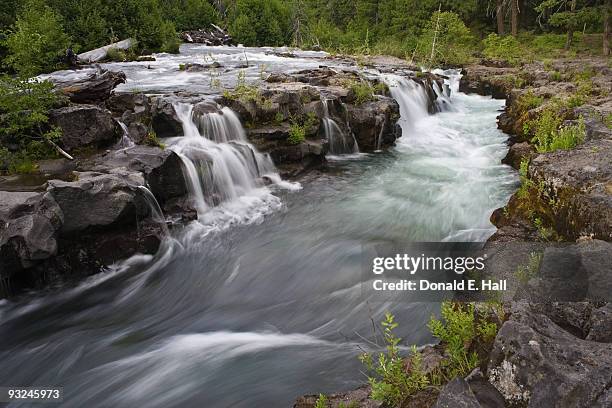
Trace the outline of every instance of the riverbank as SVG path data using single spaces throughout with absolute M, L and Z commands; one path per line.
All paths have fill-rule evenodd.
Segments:
M 510 290 L 489 295 L 458 294 L 461 301 L 476 301 L 477 309 L 468 313 L 477 321 L 483 319 L 496 326 L 495 339 L 487 343 L 474 333 L 461 348 L 465 354 L 478 353 L 476 369 L 439 381 L 453 364 L 455 349 L 444 337 L 434 348 L 429 346 L 404 359 L 406 376 L 386 377 L 398 381 L 391 389 L 406 380 L 410 391 L 396 407 L 504 407 L 508 406 L 543 407 L 604 407 L 610 403 L 612 328 L 610 296 L 612 273 L 608 259 L 612 258 L 612 189 L 611 71 L 606 60 L 593 58 L 580 62 L 561 60 L 526 65 L 519 68 L 478 65 L 465 67 L 460 86 L 460 91 L 506 99 L 506 107 L 498 118 L 498 127 L 510 135 L 508 155 L 502 160 L 521 172 L 521 186 L 506 206 L 495 211 L 490 220 L 499 228 L 485 245 L 484 252 L 488 254 L 486 278 L 510 281 Z M 293 407 L 330 406 L 378 407 L 387 405 L 372 399 L 373 387 L 379 379 L 374 375 L 375 382 L 351 392 L 327 395 L 313 395 L 299 398 Z M 442 320 L 451 334 L 462 336 L 452 325 L 456 320 Z M 446 319 L 460 319 L 462 306 L 457 304 L 453 307 L 457 314 Z M 495 314 L 489 314 L 487 305 L 494 305 Z M 468 330 L 470 324 L 463 322 L 462 330 Z

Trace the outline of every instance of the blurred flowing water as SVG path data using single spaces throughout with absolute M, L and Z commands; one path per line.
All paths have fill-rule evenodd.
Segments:
M 504 205 L 516 185 L 516 173 L 499 162 L 506 153 L 505 136 L 496 129 L 495 118 L 504 102 L 458 93 L 456 75 L 451 76 L 452 97 L 439 102 L 444 111 L 428 116 L 422 88 L 402 77 L 384 75 L 393 95 L 400 104 L 403 136 L 390 152 L 333 157 L 328 172 L 302 182 L 302 189 L 275 176 L 273 165 L 261 153 L 243 154 L 249 146 L 236 129 L 233 140 L 211 140 L 196 135 L 204 128 L 229 126 L 209 117 L 199 124 L 189 122 L 192 107 L 184 107 L 187 136 L 169 145 L 182 156 L 192 180 L 191 192 L 199 201 L 199 219 L 165 240 L 156 256 L 136 256 L 70 289 L 0 305 L 0 385 L 63 385 L 67 407 L 289 407 L 298 395 L 352 389 L 366 381 L 357 358 L 361 350 L 370 348 L 373 321 L 379 321 L 386 309 L 396 314 L 405 345 L 432 342 L 425 325 L 432 313 L 437 313 L 437 304 L 410 302 L 406 294 L 399 294 L 396 302 L 371 302 L 362 291 L 361 256 L 363 245 L 380 244 L 399 245 L 417 241 L 483 241 L 496 230 L 488 220 L 493 210 Z M 170 56 L 163 56 L 149 71 L 139 63 L 116 67 L 127 70 L 129 83 L 152 89 L 169 81 Z M 212 195 L 206 192 L 199 170 L 212 153 L 231 163 L 225 180 Z M 284 62 L 260 49 L 234 49 L 220 49 L 216 59 L 237 60 L 243 56 L 273 65 Z M 319 54 L 290 59 L 284 70 L 318 65 Z M 193 61 L 197 47 L 190 46 L 170 63 Z M 267 187 L 258 182 L 261 171 L 276 181 Z

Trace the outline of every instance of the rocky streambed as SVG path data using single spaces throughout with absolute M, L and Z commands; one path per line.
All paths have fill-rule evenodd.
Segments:
M 51 113 L 51 122 L 63 129 L 62 147 L 77 159 L 42 162 L 39 175 L 3 177 L 0 181 L 1 273 L 4 295 L 60 284 L 104 271 L 70 290 L 59 290 L 31 302 L 2 304 L 3 359 L 8 367 L 20 367 L 18 382 L 66 384 L 67 407 L 99 403 L 103 405 L 192 406 L 235 406 L 288 405 L 301 393 L 356 389 L 346 393 L 328 394 L 329 406 L 380 407 L 363 381 L 356 355 L 372 325 L 365 315 L 380 321 L 385 308 L 373 309 L 360 293 L 359 252 L 363 244 L 407 244 L 414 241 L 485 241 L 491 278 L 509 278 L 510 290 L 502 295 L 504 313 L 497 317 L 498 333 L 485 349 L 474 344 L 485 357 L 478 370 L 404 401 L 401 406 L 606 406 L 610 396 L 610 255 L 609 128 L 604 126 L 609 102 L 604 91 L 610 73 L 594 76 L 584 121 L 587 139 L 574 149 L 538 154 L 519 122 L 536 115 L 541 106 L 519 109 L 522 93 L 555 95 L 572 85 L 543 75 L 544 67 L 506 68 L 468 67 L 459 85 L 445 74 L 415 73 L 413 67 L 389 58 L 373 59 L 357 70 L 350 59 L 329 60 L 319 54 L 290 55 L 269 50 L 233 50 L 194 63 L 197 46 L 174 58 L 159 56 L 157 62 L 105 66 L 106 71 L 62 74 L 52 78 L 72 102 Z M 433 342 L 424 325 L 437 306 L 398 301 L 395 312 L 406 344 Z M 536 185 L 535 219 L 515 193 L 505 210 L 501 209 L 517 186 L 517 176 L 502 161 L 518 168 L 523 157 L 532 158 L 526 176 Z M 426 370 L 434 370 L 446 359 L 443 344 L 422 348 Z M 509 98 L 498 125 L 511 136 L 509 150 L 493 122 L 502 103 L 457 91 Z M 528 265 L 534 253 L 539 254 L 539 273 L 517 279 L 517 265 Z M 314 407 L 319 395 L 301 397 L 294 406 Z M 571 124 L 579 120 L 584 104 L 563 118 Z M 179 384 L 184 392 L 171 402 L 163 397 Z M 51 344 L 55 350 L 40 369 L 40 354 Z M 157 253 L 156 258 L 138 256 L 121 261 L 137 253 Z

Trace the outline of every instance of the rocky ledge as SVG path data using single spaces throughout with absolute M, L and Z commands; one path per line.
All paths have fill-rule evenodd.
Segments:
M 179 93 L 163 95 L 147 95 L 140 93 L 117 93 L 112 90 L 126 79 L 123 73 L 100 71 L 81 80 L 56 82 L 57 91 L 67 96 L 65 105 L 49 112 L 49 123 L 63 130 L 59 146 L 73 158 L 41 161 L 36 174 L 0 176 L 0 296 L 10 296 L 28 288 L 39 288 L 92 274 L 136 253 L 155 253 L 164 232 L 198 217 L 187 192 L 181 159 L 171 148 L 164 148 L 163 138 L 183 136 L 183 124 L 177 108 L 182 103 L 193 104 L 193 115 L 222 114 L 224 105 L 231 108 L 238 116 L 244 127 L 249 141 L 259 150 L 269 154 L 283 176 L 296 177 L 310 169 L 323 167 L 331 144 L 324 125 L 331 119 L 342 134 L 354 139 L 363 153 L 390 147 L 401 134 L 398 103 L 389 95 L 388 88 L 377 80 L 355 73 L 322 68 L 289 74 L 272 74 L 258 85 L 243 85 L 216 96 Z M 416 78 L 427 90 L 432 111 L 436 105 L 432 84 L 440 79 L 432 74 Z M 167 226 L 152 216 L 159 204 L 167 218 Z M 406 70 L 403 75 L 415 75 Z
M 492 221 L 499 229 L 493 240 L 552 238 L 570 240 L 587 237 L 605 240 L 612 240 L 612 121 L 612 71 L 604 59 L 590 59 L 582 61 L 560 60 L 547 63 L 535 63 L 519 68 L 502 68 L 479 65 L 467 68 L 461 83 L 461 90 L 507 98 L 506 108 L 498 118 L 498 127 L 510 136 L 508 153 L 503 162 L 519 169 L 521 161 L 525 162 L 523 182 L 527 187 L 513 196 L 506 208 L 500 209 L 493 214 Z M 539 140 L 547 137 L 555 125 L 582 132 L 576 146 L 551 149 L 543 149 Z

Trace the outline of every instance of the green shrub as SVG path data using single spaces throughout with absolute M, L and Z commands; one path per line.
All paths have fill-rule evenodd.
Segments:
M 358 105 L 371 101 L 375 99 L 374 95 L 374 91 L 372 87 L 369 83 L 361 81 L 354 81 L 350 84 L 349 88 L 355 96 L 355 103 Z
M 143 140 L 143 144 L 148 145 L 146 146 L 158 147 L 164 150 L 165 146 L 165 145 L 161 142 L 154 131 L 149 131 Z
M 541 253 L 532 252 L 529 256 L 529 260 L 527 265 L 521 265 L 516 269 L 515 275 L 519 282 L 523 284 L 527 284 L 530 279 L 534 278 L 538 274 L 543 254 Z
M 305 139 L 306 131 L 305 126 L 298 123 L 292 123 L 289 130 L 289 136 L 287 142 L 292 145 L 296 145 L 302 143 Z
M 520 61 L 522 53 L 524 52 L 516 38 L 512 36 L 500 36 L 494 33 L 487 36 L 483 41 L 483 47 L 484 45 L 483 53 L 485 57 L 490 59 L 506 61 L 512 64 L 516 64 Z
M 63 29 L 60 18 L 50 7 L 46 6 L 42 0 L 28 0 L 23 6 L 19 13 L 14 27 L 2 43 L 8 50 L 8 55 L 3 63 L 23 76 L 31 76 L 41 73 L 55 70 L 63 66 L 63 58 L 70 41 Z
M 258 87 L 255 85 L 249 84 L 246 82 L 245 71 L 239 71 L 237 78 L 237 82 L 235 88 L 232 90 L 226 90 L 223 94 L 226 99 L 239 100 L 245 102 L 252 101 L 256 101 L 260 99 L 260 93 Z
M 329 404 L 328 398 L 323 394 L 319 394 L 319 395 L 315 403 L 315 404 L 314 408 L 327 408 L 329 407 L 328 403 Z
M 400 338 L 395 336 L 394 330 L 398 325 L 395 321 L 393 315 L 387 312 L 384 320 L 381 324 L 383 329 L 383 335 L 386 347 L 386 353 L 381 352 L 377 356 L 367 353 L 361 354 L 360 359 L 367 369 L 375 375 L 368 378 L 372 389 L 371 398 L 391 406 L 397 406 L 408 396 L 426 387 L 429 383 L 429 378 L 422 372 L 422 357 L 413 345 L 411 357 L 410 373 L 406 372 L 403 359 L 400 354 L 399 349 Z
M 51 144 L 59 141 L 61 137 L 61 131 L 57 128 L 47 125 L 49 110 L 62 104 L 63 99 L 53 92 L 53 85 L 47 81 L 22 80 L 5 76 L 0 76 L 0 148 L 3 152 L 3 162 L 8 163 L 3 166 L 4 171 L 19 172 L 30 171 L 33 167 L 30 162 L 46 158 L 55 157 L 56 153 Z
M 469 29 L 465 25 L 458 15 L 452 12 L 436 12 L 432 14 L 427 27 L 419 37 L 415 53 L 415 58 L 418 62 L 432 66 L 444 64 L 451 65 L 462 65 L 468 63 L 471 58 L 472 50 L 475 44 L 475 40 Z M 432 46 L 434 42 L 435 37 L 435 46 L 432 59 Z
M 563 121 L 563 117 L 558 115 L 558 112 L 554 109 L 545 109 L 539 117 L 528 124 L 530 128 L 534 129 L 534 136 L 532 140 L 538 152 L 543 153 L 559 150 L 568 150 L 578 145 L 583 142 L 586 136 L 586 129 L 583 117 L 581 117 L 576 124 L 562 126 Z
M 457 376 L 466 377 L 479 363 L 478 353 L 469 351 L 469 347 L 477 336 L 479 330 L 475 320 L 475 312 L 473 304 L 454 304 L 450 302 L 444 302 L 441 307 L 441 311 L 442 319 L 431 318 L 428 326 L 432 334 L 440 340 L 444 345 L 448 358 L 443 363 L 443 370 L 447 379 L 451 379 Z
M 549 73 L 549 78 L 551 81 L 558 82 L 562 81 L 562 74 L 558 71 L 553 71 Z

